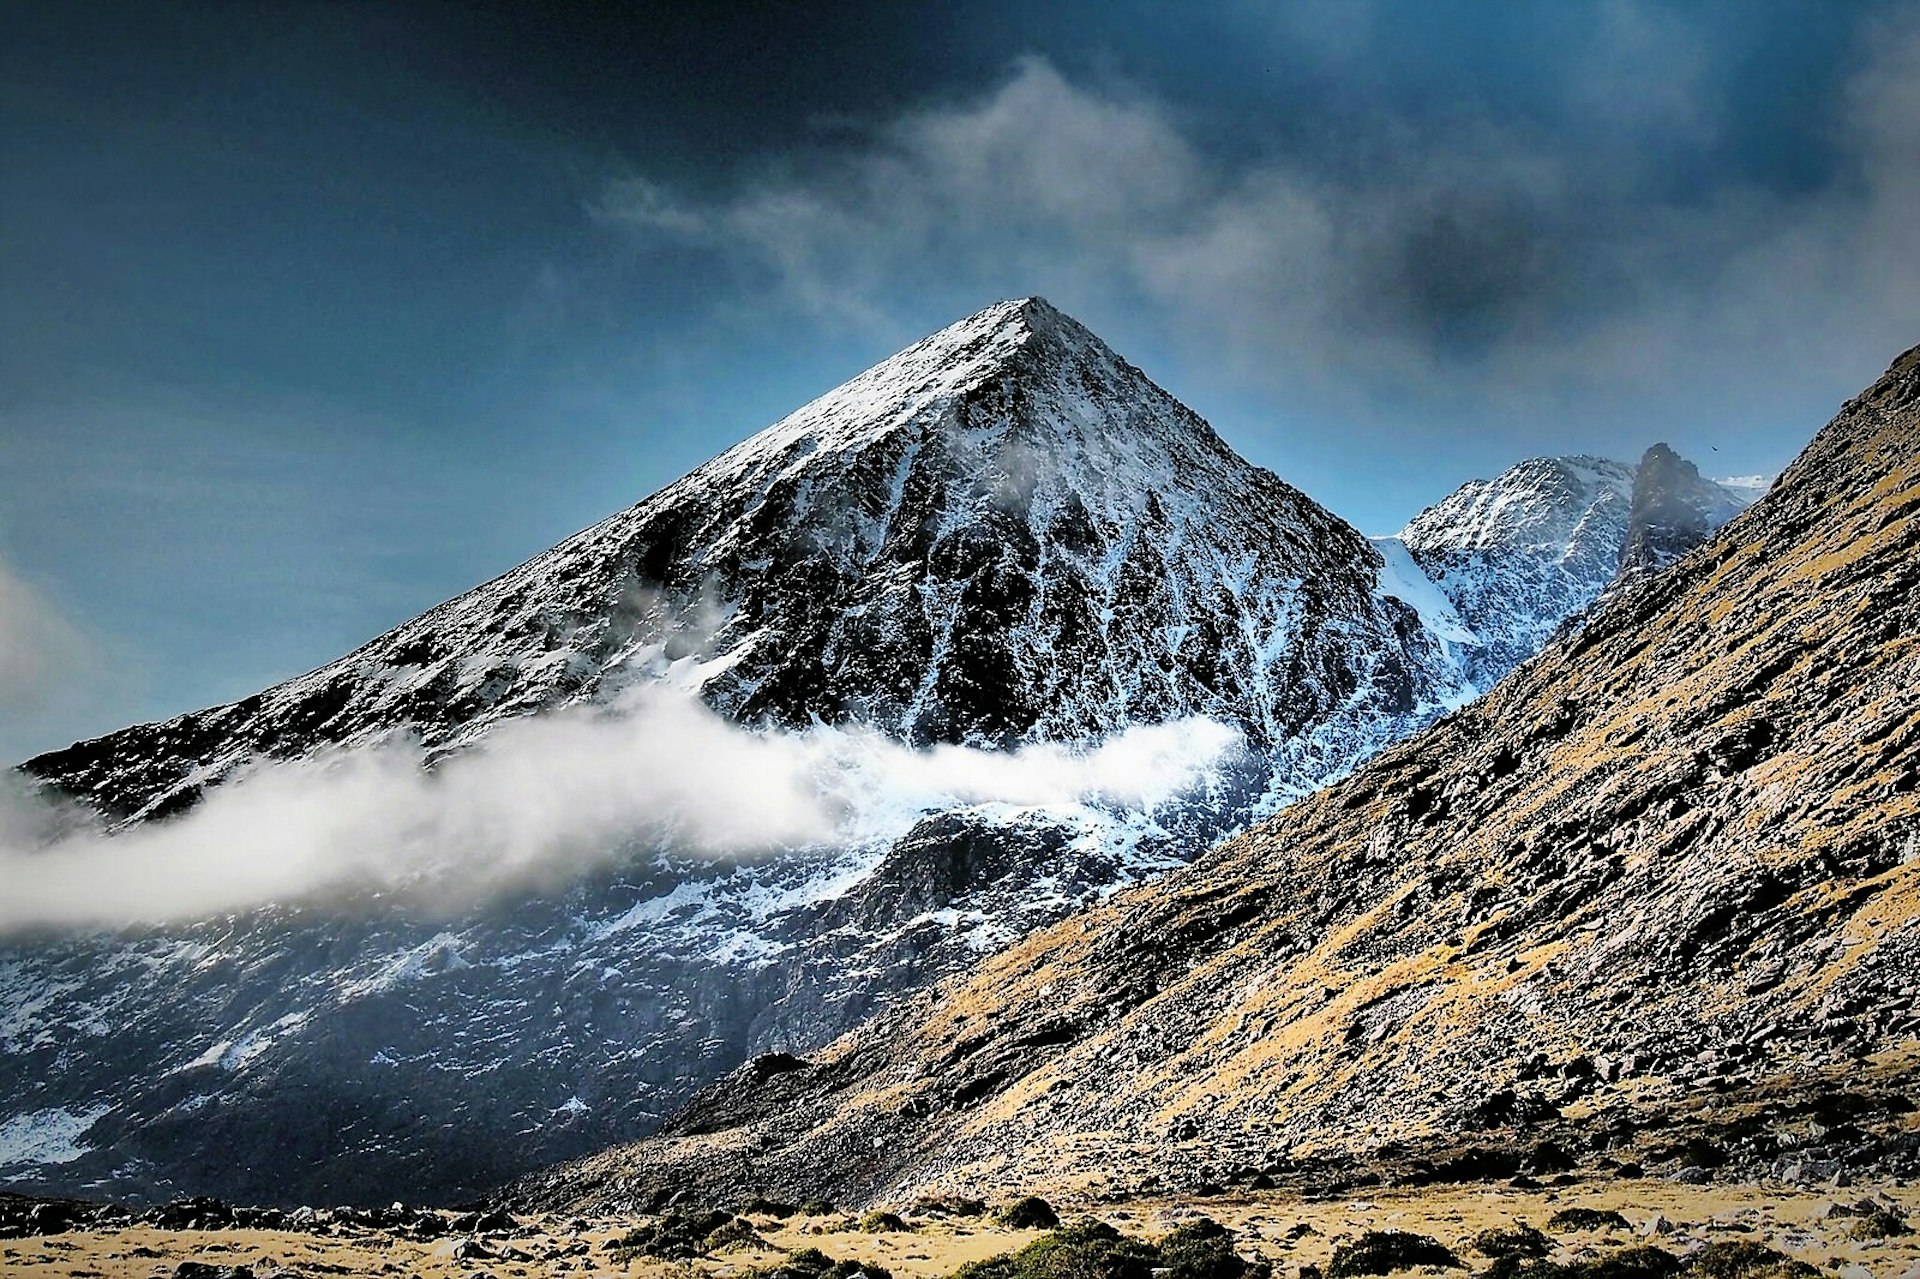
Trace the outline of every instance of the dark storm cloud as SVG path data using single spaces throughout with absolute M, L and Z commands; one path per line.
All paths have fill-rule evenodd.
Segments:
M 1470 102 L 1427 113 L 1407 107 L 1344 126 L 1339 148 L 1271 146 L 1222 156 L 1175 101 L 1142 83 L 1071 76 L 1046 57 L 1026 57 L 985 90 L 907 109 L 860 131 L 750 167 L 722 194 L 700 198 L 640 173 L 614 182 L 593 207 L 596 215 L 641 235 L 698 244 L 736 269 L 738 279 L 822 315 L 856 323 L 881 321 L 931 288 L 1054 292 L 1115 311 L 1142 299 L 1179 317 L 1197 340 L 1289 385 L 1311 382 L 1340 394 L 1450 390 L 1549 400 L 1627 375 L 1666 392 L 1705 373 L 1769 382 L 1847 354 L 1880 360 L 1920 333 L 1920 197 L 1916 196 L 1920 27 L 1913 10 L 1890 10 L 1861 26 L 1829 114 L 1826 179 L 1796 188 L 1749 174 L 1735 141 L 1728 73 L 1713 61 L 1709 20 L 1685 21 L 1663 6 L 1605 3 L 1585 45 L 1554 51 L 1558 113 L 1497 113 Z M 1818 324 L 1809 324 L 1808 299 L 1824 299 Z
M 1730 472 L 1779 468 L 1829 411 L 1920 335 L 1920 37 L 1915 5 L 1884 0 L 1583 0 L 1499 6 L 1480 0 L 1059 0 L 855 0 L 845 4 L 303 0 L 13 5 L 0 58 L 0 555 L 41 591 L 27 607 L 0 590 L 0 638 L 57 605 L 130 679 L 86 710 L 0 716 L 0 751 L 15 754 L 234 697 L 318 664 L 652 490 L 889 352 L 1000 297 L 1047 293 L 1212 420 L 1234 446 L 1372 532 L 1387 532 L 1454 484 L 1536 454 L 1591 452 L 1629 458 L 1660 437 Z M 30 668 L 0 652 L 0 686 Z

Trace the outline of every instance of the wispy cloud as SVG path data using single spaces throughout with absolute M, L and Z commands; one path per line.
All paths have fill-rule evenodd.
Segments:
M 108 680 L 102 672 L 99 649 L 91 635 L 68 616 L 53 599 L 22 576 L 6 559 L 0 559 L 0 769 L 11 763 L 43 735 L 45 725 L 85 711 Z
M 43 594 L 25 581 L 5 562 L 0 560 L 0 709 L 35 705 L 49 696 L 73 665 L 77 654 L 86 647 L 79 631 Z

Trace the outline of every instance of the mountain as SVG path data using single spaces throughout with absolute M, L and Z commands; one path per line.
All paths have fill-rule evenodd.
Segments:
M 1197 713 L 1233 723 L 1264 747 L 1318 738 L 1325 760 L 1299 763 L 1310 774 L 1347 759 L 1383 720 L 1436 708 L 1458 692 L 1408 610 L 1378 592 L 1378 556 L 1358 532 L 1273 475 L 1240 459 L 1207 425 L 1077 323 L 1037 298 L 995 305 L 899 353 L 639 503 L 321 669 L 236 703 L 113 734 L 30 760 L 26 771 L 125 819 L 177 812 L 245 762 L 408 733 L 434 751 L 472 742 L 504 718 L 608 696 L 637 681 L 667 679 L 690 687 L 730 718 L 795 726 L 856 720 L 913 743 L 1076 739 Z
M 1396 589 L 1420 610 L 1429 628 L 1451 645 L 1468 680 L 1482 692 L 1540 649 L 1569 619 L 1580 615 L 1622 576 L 1657 570 L 1698 544 L 1752 502 L 1762 488 L 1744 480 L 1740 489 L 1701 479 L 1696 468 L 1662 443 L 1648 450 L 1637 468 L 1590 456 L 1537 458 L 1521 462 L 1489 481 L 1473 480 L 1415 517 L 1399 535 L 1375 541 L 1402 583 Z
M 628 509 L 322 668 L 239 702 L 112 734 L 31 760 L 25 772 L 121 828 L 192 819 L 206 795 L 267 764 L 398 741 L 435 764 L 492 741 L 518 717 L 614 704 L 638 686 L 685 688 L 740 725 L 819 734 L 822 725 L 865 724 L 906 745 L 1082 742 L 1134 726 L 1203 715 L 1232 726 L 1250 746 L 1179 808 L 909 801 L 902 827 L 846 846 L 808 847 L 744 861 L 697 858 L 645 839 L 565 888 L 468 906 L 400 898 L 355 907 L 298 902 L 184 925 L 16 941 L 0 951 L 0 1174 L 22 1185 L 131 1198 L 201 1192 L 254 1201 L 459 1198 L 534 1167 L 644 1133 L 695 1090 L 758 1051 L 812 1049 L 898 998 L 1051 920 L 1176 865 L 1252 812 L 1310 790 L 1471 693 L 1445 646 L 1383 582 L 1384 562 L 1365 537 L 1268 472 L 1239 459 L 1207 425 L 1065 314 L 1034 298 L 994 306 L 910 347 Z
M 1483 689 L 1541 648 L 1565 618 L 1581 611 L 1611 582 L 1617 570 L 1632 498 L 1633 471 L 1619 463 L 1588 457 L 1529 459 L 1487 481 L 1473 480 L 1415 517 L 1395 539 L 1382 539 L 1383 550 L 1410 560 L 1452 607 L 1464 633 L 1457 638 L 1466 672 Z
M 526 1179 L 509 1198 L 525 1205 L 624 1209 L 757 1193 L 888 1202 L 934 1187 L 978 1194 L 1039 1185 L 1107 1195 L 1290 1181 L 1330 1192 L 1378 1182 L 1510 1176 L 1522 1170 L 1807 1180 L 1920 1173 L 1910 1091 L 1920 1082 L 1920 474 L 1920 348 L 1913 349 L 1823 429 L 1760 503 L 1665 571 L 1628 580 L 1588 619 L 1479 700 L 1183 869 L 1034 935 L 807 1059 L 758 1064 L 707 1090 L 654 1138 Z

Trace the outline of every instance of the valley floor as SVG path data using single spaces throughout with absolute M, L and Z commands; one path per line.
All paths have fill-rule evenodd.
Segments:
M 1899 1216 L 1920 1213 L 1920 1187 L 1860 1186 L 1809 1191 L 1774 1187 L 1609 1180 L 1536 1191 L 1478 1185 L 1392 1190 L 1340 1198 L 1309 1198 L 1281 1191 L 1088 1206 L 1093 1214 L 1125 1234 L 1157 1239 L 1184 1222 L 1208 1216 L 1231 1229 L 1241 1254 L 1271 1261 L 1276 1279 L 1296 1279 L 1306 1267 L 1324 1271 L 1336 1245 L 1367 1230 L 1403 1230 L 1436 1237 L 1476 1272 L 1490 1264 L 1470 1243 L 1482 1231 L 1525 1223 L 1546 1229 L 1561 1261 L 1582 1260 L 1648 1242 L 1683 1256 L 1715 1242 L 1748 1241 L 1776 1249 L 1839 1279 L 1912 1279 L 1920 1276 L 1920 1234 L 1865 1239 L 1860 1224 L 1868 1198 Z M 515 1227 L 425 1240 L 394 1231 L 324 1223 L 304 1230 L 162 1229 L 152 1225 L 95 1226 L 52 1235 L 0 1240 L 0 1273 L 73 1279 L 164 1276 L 379 1274 L 438 1276 L 640 1275 L 668 1279 L 720 1279 L 778 1267 L 801 1249 L 817 1249 L 833 1258 L 883 1267 L 898 1279 L 938 1279 L 970 1261 L 1017 1249 L 1045 1232 L 1009 1229 L 984 1216 L 912 1218 L 903 1229 L 836 1215 L 750 1216 L 753 1239 L 690 1261 L 659 1261 L 608 1246 L 647 1219 L 519 1219 Z M 1628 1228 L 1577 1230 L 1549 1223 L 1568 1207 L 1617 1212 Z M 1077 1205 L 1061 1202 L 1062 1216 L 1074 1218 Z

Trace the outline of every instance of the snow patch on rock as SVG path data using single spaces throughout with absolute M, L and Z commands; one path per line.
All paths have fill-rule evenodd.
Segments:
M 70 1163 L 84 1156 L 91 1148 L 83 1139 L 92 1126 L 112 1108 L 102 1104 L 79 1112 L 59 1107 L 30 1111 L 0 1122 L 0 1169 L 34 1168 Z

